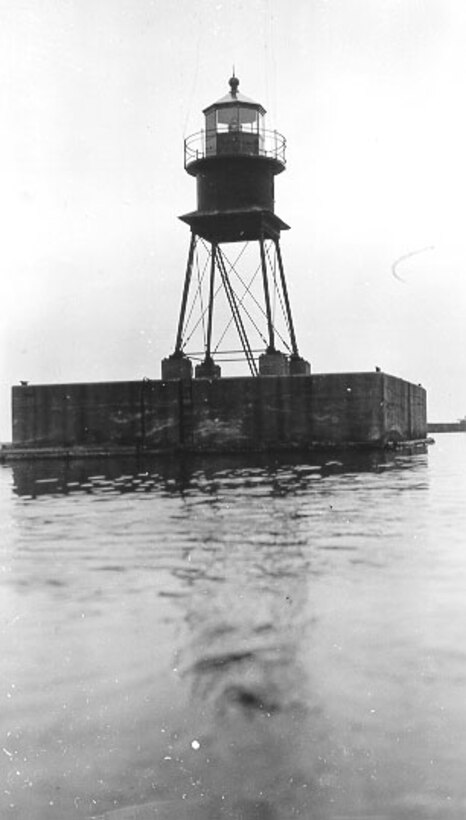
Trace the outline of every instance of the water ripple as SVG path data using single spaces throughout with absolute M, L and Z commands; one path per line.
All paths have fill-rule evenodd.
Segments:
M 459 817 L 465 804 L 463 765 L 466 731 L 464 692 L 466 661 L 463 645 L 466 519 L 463 437 L 444 438 L 427 454 L 337 453 L 288 458 L 226 457 L 20 463 L 0 469 L 0 615 L 2 626 L 1 718 L 6 774 L 1 810 L 7 818 L 10 804 L 27 820 L 79 820 L 128 806 L 148 805 L 165 817 L 227 817 L 334 820 L 338 817 Z

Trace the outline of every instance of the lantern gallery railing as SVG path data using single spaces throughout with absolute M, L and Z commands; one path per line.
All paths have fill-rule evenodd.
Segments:
M 184 160 L 186 168 L 192 163 L 202 159 L 217 156 L 235 155 L 248 156 L 259 156 L 273 159 L 284 166 L 286 162 L 285 156 L 286 142 L 285 137 L 276 131 L 266 130 L 256 131 L 243 129 L 233 130 L 216 128 L 218 130 L 208 131 L 200 131 L 186 138 L 184 144 Z

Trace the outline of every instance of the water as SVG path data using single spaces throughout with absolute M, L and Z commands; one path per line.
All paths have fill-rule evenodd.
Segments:
M 0 817 L 15 820 L 80 820 L 88 817 L 263 820 L 370 818 L 463 818 L 466 813 L 466 648 L 464 637 L 466 618 L 466 435 L 439 435 L 427 454 L 338 456 L 276 461 L 235 459 L 135 462 L 5 464 L 0 470 L 1 574 L 0 758 L 1 762 Z

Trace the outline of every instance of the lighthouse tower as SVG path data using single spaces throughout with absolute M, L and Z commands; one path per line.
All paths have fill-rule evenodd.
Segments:
M 280 246 L 280 233 L 290 227 L 275 214 L 274 182 L 276 176 L 285 170 L 285 138 L 277 132 L 265 129 L 265 108 L 239 92 L 239 78 L 231 76 L 228 94 L 204 109 L 205 129 L 185 139 L 184 152 L 185 170 L 197 180 L 197 209 L 180 217 L 192 229 L 174 352 L 162 362 L 162 379 L 191 378 L 193 359 L 198 361 L 195 371 L 195 378 L 217 378 L 221 376 L 220 361 L 241 359 L 247 362 L 251 376 L 310 374 L 310 365 L 299 355 Z M 222 343 L 234 328 L 237 349 L 222 350 Z M 189 348 L 197 334 L 200 343 L 194 351 Z M 220 321 L 220 302 L 223 297 L 224 308 Z

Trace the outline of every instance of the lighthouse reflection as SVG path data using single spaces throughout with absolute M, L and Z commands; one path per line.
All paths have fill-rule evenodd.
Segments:
M 207 569 L 202 548 L 191 553 L 191 565 L 203 564 L 206 571 L 193 581 L 190 597 L 184 600 L 188 630 L 180 655 L 180 670 L 190 690 L 190 711 L 185 732 L 199 747 L 193 759 L 193 777 L 207 799 L 212 818 L 221 806 L 226 816 L 250 818 L 284 818 L 299 815 L 320 803 L 327 773 L 323 765 L 324 720 L 319 703 L 312 703 L 312 685 L 299 660 L 312 640 L 312 618 L 309 614 L 308 566 L 301 549 L 287 540 L 287 524 L 277 525 L 273 539 L 254 536 L 225 550 L 211 548 Z M 183 736 L 179 743 L 187 746 Z
M 309 626 L 300 615 L 306 584 L 295 576 L 283 590 L 273 583 L 266 572 L 255 588 L 239 584 L 229 590 L 224 599 L 220 592 L 211 598 L 203 583 L 193 595 L 188 617 L 193 641 L 182 654 L 186 666 L 184 672 L 191 689 L 191 710 L 189 732 L 200 744 L 194 771 L 212 805 L 223 803 L 226 809 L 240 811 L 245 818 L 281 818 L 308 806 L 316 785 L 307 767 L 311 761 L 302 753 L 308 742 L 306 731 L 310 716 L 308 699 L 303 692 L 306 682 L 299 660 L 301 640 L 305 640 Z

